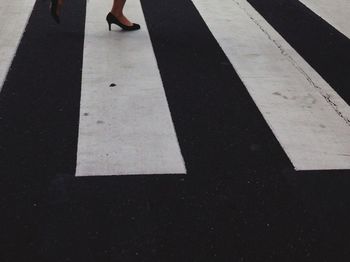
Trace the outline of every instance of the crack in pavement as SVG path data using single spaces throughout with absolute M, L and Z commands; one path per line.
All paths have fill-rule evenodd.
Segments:
M 349 117 L 345 116 L 343 112 L 339 109 L 337 103 L 333 101 L 331 96 L 332 95 L 327 92 L 321 87 L 316 84 L 308 74 L 293 58 L 283 47 L 282 44 L 278 43 L 278 41 L 272 37 L 268 30 L 264 28 L 254 16 L 250 14 L 248 10 L 241 5 L 240 1 L 236 0 L 232 0 L 259 28 L 268 38 L 280 51 L 283 56 L 284 56 L 290 61 L 294 68 L 296 68 L 305 78 L 308 82 L 313 88 L 317 89 L 320 94 L 325 100 L 345 122 L 349 127 L 350 125 L 350 121 Z

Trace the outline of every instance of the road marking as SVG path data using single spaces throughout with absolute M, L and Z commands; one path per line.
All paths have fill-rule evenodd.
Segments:
M 326 0 L 298 0 L 326 21 L 339 31 L 345 35 L 350 39 L 350 19 L 349 21 L 350 13 L 350 0 L 334 0 L 330 1 Z
M 2 87 L 11 64 L 14 56 L 30 15 L 33 9 L 34 4 L 36 0 L 23 0 L 21 1 L 4 1 L 1 3 L 0 14 L 0 76 L 0 92 Z
M 241 78 L 253 99 L 293 164 L 296 170 L 350 169 L 350 108 L 344 101 L 295 51 L 245 0 L 193 0 L 194 3 Z
M 165 94 L 140 3 L 135 0 L 127 2 L 125 13 L 131 18 L 141 24 L 142 30 L 135 32 L 122 32 L 114 25 L 113 30 L 108 32 L 105 16 L 109 9 L 111 4 L 109 0 L 91 0 L 87 5 L 87 10 L 81 98 L 80 119 L 76 176 L 120 175 L 137 174 L 184 174 L 186 171 L 169 110 Z

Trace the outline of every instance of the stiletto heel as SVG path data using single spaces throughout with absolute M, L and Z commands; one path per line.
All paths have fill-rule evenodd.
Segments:
M 109 31 L 111 31 L 111 24 L 115 24 L 122 28 L 124 30 L 128 31 L 132 31 L 140 29 L 140 25 L 135 23 L 134 22 L 132 26 L 128 26 L 121 23 L 112 13 L 108 13 L 106 20 L 109 26 Z

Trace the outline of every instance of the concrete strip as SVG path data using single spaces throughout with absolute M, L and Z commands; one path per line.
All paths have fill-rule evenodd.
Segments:
M 262 114 L 297 170 L 350 169 L 350 108 L 343 100 L 294 50 L 245 0 L 193 0 L 194 3 L 236 70 Z
M 33 9 L 34 3 L 35 5 L 35 0 L 23 0 L 19 1 L 2 1 L 0 11 L 0 75 L 0 91 L 2 87 L 16 51 L 21 38 L 24 31 L 30 15 Z
M 326 21 L 339 31 L 350 39 L 350 0 L 331 0 L 333 1 L 325 0 L 298 0 L 302 3 L 315 13 Z
M 112 31 L 109 32 L 105 18 L 111 4 L 111 0 L 90 0 L 87 5 L 87 11 L 83 68 L 78 151 L 76 176 L 122 175 L 141 174 L 182 174 L 186 171 L 169 110 L 165 94 L 151 43 L 139 1 L 133 0 L 127 2 L 125 13 L 134 21 L 141 24 L 141 30 L 134 32 L 123 32 L 116 26 L 112 24 Z

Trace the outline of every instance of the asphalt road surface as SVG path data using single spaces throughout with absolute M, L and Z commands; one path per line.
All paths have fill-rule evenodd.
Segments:
M 55 24 L 48 12 L 49 1 L 34 0 L 18 1 L 3 0 L 0 4 L 0 211 L 0 262 L 36 261 L 122 262 L 133 261 L 189 262 L 198 261 L 294 261 L 348 261 L 350 257 L 350 106 L 350 19 L 350 6 L 347 0 L 328 1 L 324 0 L 165 0 L 161 1 L 127 0 L 125 14 L 141 26 L 141 31 L 123 32 L 115 25 L 110 32 L 105 19 L 111 4 L 110 0 L 66 1 L 59 25 Z

